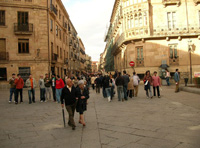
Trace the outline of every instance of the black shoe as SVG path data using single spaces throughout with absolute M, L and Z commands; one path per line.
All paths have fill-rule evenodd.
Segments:
M 36 103 L 34 100 L 33 103 Z
M 69 122 L 68 125 L 72 127 L 72 126 Z
M 19 102 L 15 102 L 16 106 L 18 103 Z
M 75 130 L 75 127 L 72 127 L 72 130 Z
M 29 102 L 29 104 L 32 104 L 32 102 Z

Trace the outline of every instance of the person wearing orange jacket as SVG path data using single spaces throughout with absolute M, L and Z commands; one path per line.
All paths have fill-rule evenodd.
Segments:
M 18 104 L 18 96 L 20 92 L 20 103 L 24 102 L 23 101 L 23 94 L 24 80 L 22 79 L 20 74 L 18 74 L 16 79 L 15 80 L 16 89 L 15 104 Z

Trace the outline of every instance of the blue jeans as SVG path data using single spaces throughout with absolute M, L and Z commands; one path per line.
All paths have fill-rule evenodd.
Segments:
M 106 94 L 105 88 L 102 89 L 103 97 L 106 98 L 107 97 Z
M 58 103 L 60 103 L 60 99 L 62 92 L 62 88 L 60 89 L 56 89 L 56 98 Z
M 168 86 L 170 86 L 169 77 L 167 77 L 166 80 Z
M 35 89 L 30 89 L 32 90 L 28 90 L 29 102 L 30 103 L 35 102 Z M 32 95 L 32 101 L 31 98 L 31 93 Z
M 111 88 L 109 87 L 110 88 L 105 88 L 107 98 L 110 97 L 111 97 Z
M 9 101 L 12 101 L 12 97 L 14 93 L 14 100 L 16 96 L 16 93 L 15 88 L 10 88 L 10 97 Z
M 122 101 L 120 100 L 124 99 L 124 93 L 123 86 L 117 86 L 118 97 L 118 101 Z
M 127 100 L 128 99 L 127 96 L 127 85 L 124 85 L 124 99 Z
M 45 88 L 40 88 L 40 101 L 45 101 Z

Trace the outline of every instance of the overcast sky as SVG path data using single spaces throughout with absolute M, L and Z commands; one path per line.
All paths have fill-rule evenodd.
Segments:
M 105 47 L 104 38 L 106 30 L 106 27 L 109 23 L 114 3 L 115 0 L 62 0 L 63 4 L 64 4 L 72 22 L 76 29 L 78 33 L 84 44 L 86 51 L 87 54 L 91 56 L 93 61 L 98 61 L 100 57 L 100 54 L 104 51 Z

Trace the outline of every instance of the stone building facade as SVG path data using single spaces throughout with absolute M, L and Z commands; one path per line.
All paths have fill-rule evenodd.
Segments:
M 172 77 L 171 81 L 173 81 L 173 76 L 175 69 L 179 69 L 182 83 L 184 78 L 191 78 L 195 73 L 200 71 L 200 21 L 200 5 L 198 0 L 148 0 L 116 0 L 114 6 L 110 22 L 110 26 L 106 38 L 107 46 L 112 45 L 111 51 L 114 56 L 115 70 L 120 71 L 126 70 L 130 75 L 135 70 L 142 79 L 147 69 L 152 72 L 157 71 L 161 77 L 165 77 L 164 69 L 167 68 L 171 73 Z M 130 61 L 134 61 L 135 65 L 134 70 L 129 64 Z
M 61 0 L 0 0 L 0 83 L 7 80 L 11 77 L 12 73 L 20 73 L 24 79 L 27 79 L 30 73 L 38 80 L 40 75 L 44 75 L 46 73 L 52 74 L 53 73 L 60 75 L 62 77 L 67 74 L 76 69 L 79 69 L 80 62 L 78 57 L 74 56 L 79 54 L 79 42 L 76 31 Z

